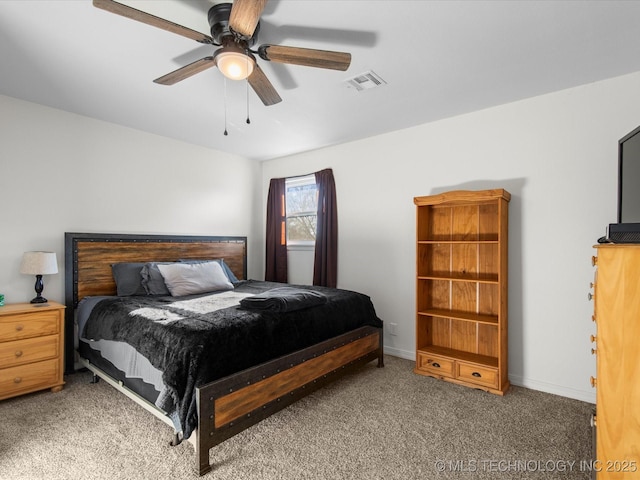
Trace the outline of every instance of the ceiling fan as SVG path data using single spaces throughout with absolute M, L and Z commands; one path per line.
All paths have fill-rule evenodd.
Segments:
M 241 80 L 246 78 L 251 87 L 266 106 L 278 104 L 282 99 L 256 61 L 256 54 L 263 60 L 283 63 L 346 71 L 350 65 L 351 57 L 349 53 L 266 44 L 259 46 L 257 50 L 250 50 L 256 44 L 260 26 L 260 17 L 268 0 L 236 0 L 232 3 L 220 3 L 211 7 L 208 12 L 208 20 L 211 30 L 210 36 L 112 0 L 93 0 L 93 6 L 192 39 L 200 43 L 218 46 L 211 56 L 205 57 L 158 78 L 153 82 L 164 85 L 172 85 L 216 65 L 227 78 Z

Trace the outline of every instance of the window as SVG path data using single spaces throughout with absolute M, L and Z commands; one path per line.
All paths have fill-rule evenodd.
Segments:
M 288 178 L 285 183 L 286 191 L 285 197 L 286 205 L 286 218 L 287 244 L 303 246 L 307 245 L 311 246 L 315 244 L 317 220 L 317 213 L 318 191 L 314 174 L 302 177 Z

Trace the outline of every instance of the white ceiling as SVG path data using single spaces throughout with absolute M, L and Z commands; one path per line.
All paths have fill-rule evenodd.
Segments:
M 191 40 L 93 7 L 89 0 L 1 0 L 0 5 L 0 94 L 14 97 L 257 160 L 274 158 L 363 138 L 640 70 L 640 1 L 528 1 L 270 0 L 263 14 L 257 46 L 266 43 L 351 52 L 352 64 L 346 72 L 258 61 L 284 101 L 266 108 L 250 89 L 248 100 L 251 123 L 246 125 L 247 91 L 245 82 L 227 82 L 226 101 L 223 76 L 214 67 L 172 86 L 157 85 L 151 80 L 212 53 L 215 47 L 203 46 Z M 131 5 L 209 35 L 206 12 L 214 0 L 122 1 Z M 344 81 L 372 69 L 388 83 L 380 88 L 359 92 L 346 86 Z M 225 137 L 225 102 L 228 133 Z

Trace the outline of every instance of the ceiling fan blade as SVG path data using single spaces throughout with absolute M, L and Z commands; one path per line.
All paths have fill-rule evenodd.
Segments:
M 259 56 L 265 60 L 288 64 L 292 64 L 345 71 L 350 66 L 351 58 L 351 53 L 329 51 L 303 48 L 269 45 L 261 45 L 258 50 Z
M 260 67 L 256 64 L 251 75 L 248 78 L 249 83 L 258 96 L 262 101 L 265 106 L 275 105 L 283 100 L 281 98 Z
M 266 5 L 267 0 L 234 0 L 229 20 L 229 27 L 234 31 L 246 37 L 252 37 L 258 23 L 261 15 Z
M 213 57 L 209 56 L 196 61 L 167 74 L 154 80 L 155 83 L 166 85 L 172 85 L 176 83 L 192 76 L 216 65 Z
M 208 44 L 214 44 L 213 38 L 208 35 L 199 32 L 134 8 L 117 2 L 112 0 L 93 0 L 93 5 L 98 8 L 156 27 L 194 40 L 201 43 Z

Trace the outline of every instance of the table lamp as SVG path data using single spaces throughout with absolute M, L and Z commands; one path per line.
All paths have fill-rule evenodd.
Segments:
M 20 268 L 20 273 L 35 275 L 36 277 L 35 287 L 36 297 L 32 299 L 30 303 L 38 304 L 39 303 L 46 303 L 47 299 L 41 296 L 44 286 L 42 276 L 49 274 L 54 274 L 58 273 L 57 260 L 55 252 L 32 251 L 30 252 L 25 252 L 23 256 Z

